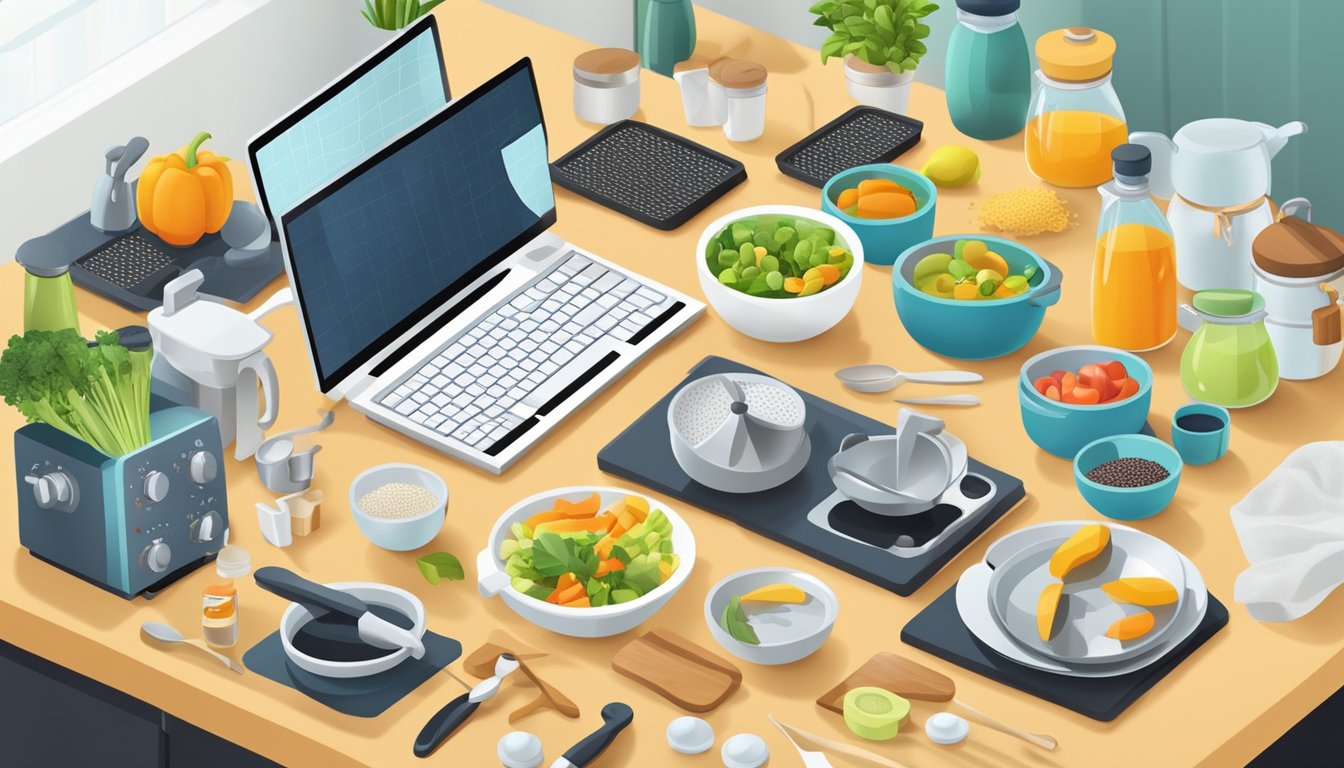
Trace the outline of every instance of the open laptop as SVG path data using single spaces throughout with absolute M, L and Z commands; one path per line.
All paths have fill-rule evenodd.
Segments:
M 267 218 L 272 222 L 401 133 L 417 125 L 443 108 L 451 99 L 436 19 L 428 13 L 249 141 L 249 158 L 258 199 Z
M 544 122 L 530 60 L 525 58 L 403 135 L 281 217 L 286 259 L 319 388 L 330 398 L 344 398 L 375 421 L 492 472 L 500 473 L 552 428 L 664 340 L 681 330 L 705 310 L 701 302 L 637 275 L 569 243 L 549 231 L 556 221 Z

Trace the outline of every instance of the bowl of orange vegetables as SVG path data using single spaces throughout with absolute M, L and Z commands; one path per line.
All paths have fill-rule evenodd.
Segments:
M 904 251 L 933 237 L 937 189 L 929 179 L 916 171 L 894 164 L 875 164 L 855 167 L 834 175 L 824 186 L 821 195 L 822 210 L 849 225 L 856 233 L 863 245 L 866 259 L 869 263 L 890 267 Z
M 635 491 L 599 486 L 574 486 L 543 492 L 516 503 L 495 522 L 487 548 L 477 556 L 478 590 L 485 597 L 500 597 L 513 611 L 537 626 L 564 635 L 589 638 L 612 636 L 632 629 L 654 615 L 684 584 L 695 562 L 696 548 L 690 528 L 678 514 L 661 501 Z
M 1149 414 L 1153 376 L 1152 368 L 1139 356 L 1123 350 L 1101 346 L 1073 346 L 1049 350 L 1027 360 L 1022 367 L 1019 380 L 1019 400 L 1024 427 L 1029 437 L 1041 448 L 1056 456 L 1071 459 L 1086 445 L 1102 438 L 1137 433 L 1143 429 Z

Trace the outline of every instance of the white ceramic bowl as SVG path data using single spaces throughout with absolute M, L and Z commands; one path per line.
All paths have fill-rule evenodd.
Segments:
M 679 590 L 689 576 L 696 558 L 695 541 L 688 524 L 664 502 L 636 491 L 600 486 L 575 486 L 546 491 L 518 502 L 499 518 L 492 529 L 488 545 L 477 557 L 478 589 L 486 597 L 498 596 L 516 613 L 539 627 L 564 635 L 587 638 L 605 637 L 629 631 L 651 617 Z M 671 523 L 674 552 L 680 558 L 678 567 L 665 582 L 636 600 L 621 604 L 587 608 L 567 608 L 530 597 L 515 590 L 498 554 L 501 542 L 510 537 L 510 526 L 553 507 L 555 499 L 561 497 L 575 501 L 589 497 L 594 493 L 600 493 L 602 511 L 626 496 L 645 498 L 651 509 L 660 509 Z
M 391 669 L 412 655 L 410 649 L 389 650 L 387 655 L 370 660 L 349 662 L 327 660 L 307 655 L 293 647 L 292 640 L 297 631 L 313 617 L 306 607 L 291 602 L 281 617 L 280 636 L 284 652 L 289 660 L 302 669 L 315 675 L 332 678 L 356 678 L 377 674 Z M 331 588 L 348 592 L 366 603 L 388 607 L 412 618 L 415 623 L 411 631 L 421 638 L 426 630 L 426 615 L 423 603 L 411 593 L 399 588 L 384 584 L 365 582 L 338 582 L 325 584 Z
M 445 521 L 448 490 L 443 480 L 433 472 L 411 464 L 391 463 L 376 466 L 358 475 L 350 485 L 349 496 L 351 510 L 358 527 L 370 542 L 382 548 L 397 551 L 413 550 L 428 544 L 437 534 Z M 392 519 L 372 516 L 362 510 L 358 502 L 367 493 L 387 483 L 405 483 L 417 485 L 429 491 L 439 501 L 436 507 L 420 515 L 410 518 Z
M 701 235 L 695 250 L 697 272 L 703 293 L 711 306 L 734 329 L 751 337 L 770 342 L 795 342 L 818 336 L 840 322 L 851 309 L 858 295 L 862 280 L 864 260 L 862 244 L 852 228 L 834 216 L 815 209 L 784 205 L 764 205 L 739 210 L 722 217 L 710 224 Z M 717 274 L 710 271 L 705 255 L 709 242 L 727 226 L 742 219 L 763 215 L 793 215 L 834 229 L 839 244 L 853 253 L 854 265 L 841 281 L 811 296 L 782 299 L 755 297 L 719 283 Z
M 711 588 L 705 599 L 705 616 L 711 635 L 723 648 L 739 658 L 752 663 L 764 665 L 780 665 L 796 662 L 816 652 L 829 637 L 838 614 L 838 599 L 833 591 L 820 580 L 808 574 L 785 568 L 766 567 L 739 571 L 720 581 Z M 822 616 L 816 628 L 809 633 L 783 641 L 775 642 L 764 640 L 757 646 L 734 639 L 720 623 L 720 618 L 732 597 L 775 583 L 787 583 L 798 587 L 821 604 Z

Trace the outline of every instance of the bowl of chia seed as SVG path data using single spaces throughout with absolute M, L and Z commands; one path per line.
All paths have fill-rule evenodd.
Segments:
M 1103 516 L 1119 520 L 1139 520 L 1158 514 L 1170 504 L 1177 490 L 1182 468 L 1182 460 L 1174 448 L 1157 438 L 1139 434 L 1130 434 L 1101 438 L 1083 447 L 1074 458 L 1074 475 L 1077 487 L 1086 501 Z

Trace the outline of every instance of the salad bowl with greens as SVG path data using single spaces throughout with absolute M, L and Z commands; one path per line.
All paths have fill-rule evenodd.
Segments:
M 576 486 L 549 491 L 524 499 L 505 512 L 492 527 L 489 545 L 477 555 L 478 589 L 486 597 L 498 596 L 519 615 L 544 629 L 575 637 L 605 637 L 630 630 L 655 614 L 688 578 L 695 559 L 695 541 L 688 525 L 667 504 L 639 492 L 600 486 Z

